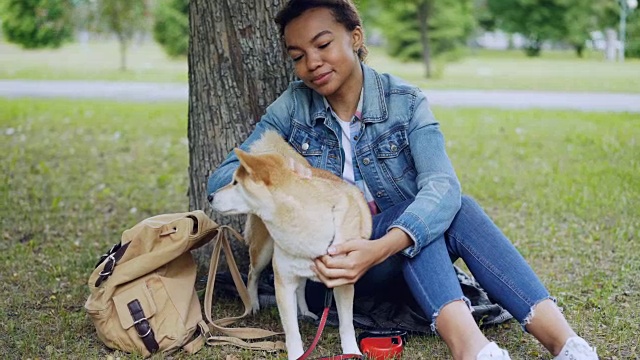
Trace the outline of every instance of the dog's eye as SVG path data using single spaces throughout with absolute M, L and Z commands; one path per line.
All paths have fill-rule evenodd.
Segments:
M 236 185 L 237 184 L 237 180 L 235 178 L 232 183 L 232 185 Z

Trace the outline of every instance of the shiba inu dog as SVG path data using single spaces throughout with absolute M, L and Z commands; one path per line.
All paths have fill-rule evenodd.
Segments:
M 297 305 L 303 314 L 316 316 L 308 311 L 304 295 L 304 285 L 307 279 L 319 281 L 311 267 L 315 258 L 327 254 L 327 249 L 332 245 L 355 239 L 370 237 L 372 226 L 371 214 L 362 194 L 358 188 L 345 182 L 330 172 L 310 167 L 306 160 L 292 148 L 275 132 L 266 132 L 261 139 L 255 142 L 248 153 L 238 149 L 234 150 L 240 162 L 231 183 L 220 189 L 210 198 L 213 209 L 222 214 L 249 214 L 245 231 L 245 237 L 248 244 L 251 264 L 248 283 L 254 311 L 258 311 L 257 281 L 262 270 L 272 261 L 275 280 L 276 300 L 286 338 L 286 345 L 289 359 L 297 359 L 304 352 L 297 319 Z M 339 330 L 343 353 L 360 354 L 356 340 L 353 322 L 354 285 L 346 285 L 333 289 L 340 323 Z M 310 171 L 311 177 L 304 176 L 304 171 Z

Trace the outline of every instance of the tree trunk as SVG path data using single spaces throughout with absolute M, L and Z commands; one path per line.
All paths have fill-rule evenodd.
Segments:
M 423 61 L 425 65 L 425 74 L 427 78 L 432 78 L 431 59 L 431 54 L 429 36 L 429 17 L 431 9 L 430 1 L 424 0 L 419 2 L 418 9 L 418 19 L 420 27 L 420 34 L 423 53 Z
M 125 71 L 127 70 L 126 53 L 128 45 L 128 43 L 127 39 L 124 35 L 118 34 L 117 37 L 119 42 L 120 54 L 120 69 L 121 71 Z
M 525 47 L 525 54 L 529 57 L 539 57 L 541 53 L 542 47 L 542 40 L 541 40 L 536 37 L 530 37 L 526 46 Z
M 231 225 L 239 231 L 243 230 L 244 217 L 223 217 L 214 215 L 207 202 L 206 184 L 209 176 L 232 149 L 244 141 L 264 112 L 265 108 L 285 90 L 292 77 L 293 72 L 280 38 L 277 26 L 273 20 L 277 12 L 284 4 L 285 0 L 191 0 L 190 5 L 190 40 L 188 56 L 189 72 L 189 99 L 188 132 L 190 163 L 189 209 L 202 209 L 218 223 Z M 232 240 L 237 263 L 245 270 L 248 261 L 244 245 Z M 204 264 L 210 253 L 207 247 L 197 254 L 200 265 Z

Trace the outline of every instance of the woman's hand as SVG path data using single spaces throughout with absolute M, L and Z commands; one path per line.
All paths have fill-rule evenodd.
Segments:
M 330 247 L 327 254 L 315 259 L 314 264 L 312 269 L 323 283 L 330 288 L 336 287 L 348 284 L 353 284 L 358 280 L 372 267 L 382 262 L 392 255 L 411 245 L 412 241 L 406 233 L 399 229 L 393 228 L 384 236 L 378 240 L 356 239 Z
M 329 248 L 329 254 L 321 256 L 314 261 L 313 269 L 316 274 L 325 285 L 330 288 L 341 286 L 347 284 L 353 284 L 365 274 L 367 270 L 385 259 L 379 246 L 374 243 L 378 242 L 364 239 L 355 239 L 333 246 Z

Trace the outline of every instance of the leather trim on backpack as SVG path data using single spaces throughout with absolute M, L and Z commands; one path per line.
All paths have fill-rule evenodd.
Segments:
M 153 354 L 159 350 L 159 346 L 155 338 L 154 333 L 145 315 L 140 303 L 137 299 L 128 303 L 127 306 L 132 317 L 134 321 L 133 323 L 138 334 L 148 351 Z
M 104 281 L 110 277 L 113 272 L 117 262 L 121 259 L 129 245 L 128 243 L 122 245 L 118 244 L 114 245 L 107 254 L 104 254 L 96 266 L 96 269 L 103 261 L 107 260 L 103 269 L 99 274 L 100 275 L 95 283 L 95 287 L 99 287 L 102 283 Z

